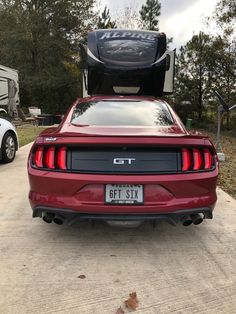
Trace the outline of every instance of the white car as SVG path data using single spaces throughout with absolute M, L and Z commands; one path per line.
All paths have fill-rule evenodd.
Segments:
M 16 152 L 18 149 L 19 143 L 18 138 L 15 127 L 8 121 L 4 119 L 0 118 L 0 161 L 7 163 L 9 163 L 13 161 L 15 157 Z

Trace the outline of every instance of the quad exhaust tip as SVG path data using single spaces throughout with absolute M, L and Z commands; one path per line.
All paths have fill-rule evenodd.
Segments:
M 58 225 L 62 225 L 65 221 L 65 217 L 63 217 L 63 216 L 52 213 L 43 212 L 42 214 L 42 218 L 44 222 L 48 223 L 52 223 L 53 222 Z
M 191 215 L 191 218 L 194 225 L 198 225 L 202 223 L 203 221 L 203 215 L 201 214 L 193 214 L 195 215 Z
M 55 215 L 54 219 L 53 220 L 54 223 L 58 225 L 62 225 L 65 221 L 65 218 L 63 216 L 59 215 Z
M 186 216 L 182 218 L 182 222 L 183 226 L 190 226 L 192 223 L 192 218 L 191 220 L 190 216 Z
M 197 213 L 199 214 L 194 214 L 189 216 L 185 216 L 181 219 L 183 226 L 189 226 L 193 223 L 194 225 L 198 225 L 202 223 L 203 221 L 203 214 L 201 214 Z
M 44 221 L 44 222 L 48 223 L 52 223 L 52 222 L 54 218 L 55 214 L 51 213 L 42 213 L 42 218 Z

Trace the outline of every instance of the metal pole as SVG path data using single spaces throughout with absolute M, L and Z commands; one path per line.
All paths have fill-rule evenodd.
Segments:
M 236 108 L 236 104 L 232 106 L 229 108 L 229 112 L 230 111 Z
M 220 141 L 221 131 L 221 124 L 224 110 L 222 105 L 219 105 L 218 108 L 218 122 L 217 131 L 216 148 L 217 152 L 223 153 L 222 152 L 222 146 Z

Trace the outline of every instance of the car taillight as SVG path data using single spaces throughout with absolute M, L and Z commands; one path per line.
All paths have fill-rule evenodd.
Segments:
M 188 171 L 190 169 L 191 163 L 191 158 L 189 149 L 184 149 L 186 148 L 182 149 L 182 171 Z
M 190 148 L 183 148 L 182 151 L 182 171 L 191 171 L 208 170 L 212 169 L 214 165 L 214 161 L 213 154 L 210 149 Z
M 55 168 L 55 147 L 51 147 L 47 149 L 45 156 L 45 164 L 46 168 L 53 169 Z
M 67 168 L 66 162 L 67 160 L 67 151 L 66 147 L 62 147 L 58 149 L 57 156 L 57 164 L 59 168 L 59 169 L 64 170 L 68 169 Z
M 54 146 L 46 147 L 40 146 L 34 152 L 32 160 L 34 167 L 39 168 L 49 169 L 54 170 L 52 169 L 59 170 L 67 170 L 67 148 L 65 147 L 61 147 L 57 148 Z
M 213 157 L 209 149 L 204 149 L 204 157 L 205 165 L 205 169 L 211 169 L 213 164 Z
M 34 160 L 36 167 L 41 168 L 43 167 L 43 153 L 44 149 L 43 147 L 39 147 L 36 151 L 35 153 Z
M 201 153 L 199 149 L 195 148 L 194 150 L 193 148 L 193 157 L 194 163 L 193 170 L 198 171 L 196 170 L 200 170 L 202 165 L 202 158 Z

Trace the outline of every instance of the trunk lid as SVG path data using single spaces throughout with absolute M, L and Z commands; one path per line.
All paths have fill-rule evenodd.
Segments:
M 149 136 L 154 137 L 152 136 L 165 137 L 178 137 L 185 136 L 189 133 L 185 129 L 178 126 L 176 124 L 171 126 L 153 127 L 144 127 L 136 126 L 138 127 L 118 126 L 80 126 L 69 123 L 63 125 L 58 131 L 58 136 L 77 136 L 75 137 L 82 136 L 120 136 L 124 137 L 135 136 Z

